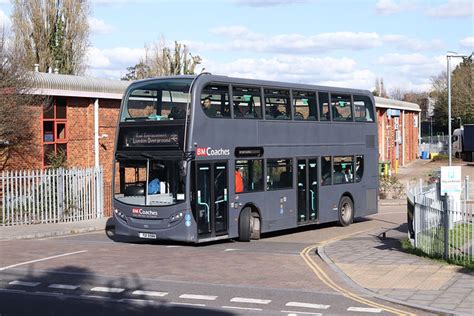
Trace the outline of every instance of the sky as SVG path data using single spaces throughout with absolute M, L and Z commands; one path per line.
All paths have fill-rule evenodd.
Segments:
M 87 52 L 87 75 L 118 80 L 127 73 L 126 67 L 135 65 L 144 54 L 144 47 L 164 40 L 171 45 L 175 41 L 186 44 L 193 55 L 199 55 L 203 61 L 195 68 L 198 73 L 203 69 L 214 74 L 250 78 L 367 89 L 374 90 L 376 78 L 383 78 L 385 88 L 389 93 L 398 89 L 404 91 L 429 91 L 432 77 L 446 70 L 446 52 L 452 51 L 469 56 L 474 50 L 474 0 L 468 0 L 399 0 L 252 0 L 191 1 L 173 0 L 91 0 L 88 22 L 90 27 L 90 46 Z M 9 26 L 12 7 L 9 0 L 0 0 L 0 24 Z M 459 62 L 461 58 L 455 58 L 452 62 Z

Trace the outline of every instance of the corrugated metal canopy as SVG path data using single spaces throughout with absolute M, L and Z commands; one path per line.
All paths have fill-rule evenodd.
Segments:
M 379 97 L 374 97 L 377 109 L 378 108 L 388 108 L 395 109 L 412 111 L 416 112 L 420 112 L 421 110 L 419 105 L 415 103 L 408 102 L 391 99 Z
M 123 81 L 83 76 L 67 75 L 50 73 L 32 72 L 29 75 L 33 85 L 33 89 L 32 93 L 44 95 L 52 95 L 76 97 L 106 98 L 117 99 L 121 99 L 124 92 L 131 82 L 132 81 Z

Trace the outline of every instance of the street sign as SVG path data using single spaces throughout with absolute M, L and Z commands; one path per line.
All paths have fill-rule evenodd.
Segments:
M 446 194 L 452 196 L 460 196 L 462 189 L 462 185 L 461 166 L 442 166 L 441 169 L 441 177 L 440 181 L 441 185 L 441 195 L 443 196 Z

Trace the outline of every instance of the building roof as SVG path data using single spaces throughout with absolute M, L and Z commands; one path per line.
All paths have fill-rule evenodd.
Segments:
M 56 74 L 52 73 L 33 72 L 29 73 L 33 82 L 33 94 L 78 97 L 93 98 L 116 99 L 121 100 L 126 89 L 131 83 L 131 81 L 124 81 L 82 76 Z M 402 101 L 378 97 L 374 97 L 377 108 L 387 108 L 420 112 L 420 108 L 418 104 Z
M 408 102 L 391 99 L 379 97 L 374 96 L 374 100 L 375 98 L 376 107 L 379 108 L 386 108 L 402 110 L 414 111 L 415 112 L 420 112 L 421 110 L 419 105 L 415 103 Z
M 33 94 L 62 96 L 95 98 L 114 99 L 122 99 L 123 94 L 131 82 L 127 81 L 114 80 L 84 76 L 66 75 L 50 73 L 32 72 L 30 74 L 33 85 Z

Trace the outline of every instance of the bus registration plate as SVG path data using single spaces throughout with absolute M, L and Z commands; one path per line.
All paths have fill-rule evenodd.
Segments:
M 139 236 L 140 238 L 153 239 L 157 239 L 157 235 L 156 234 L 148 233 L 141 233 L 140 231 Z

